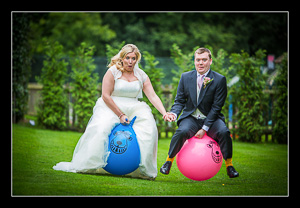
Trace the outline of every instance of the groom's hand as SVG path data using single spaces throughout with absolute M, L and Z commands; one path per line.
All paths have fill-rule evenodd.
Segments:
M 196 137 L 200 139 L 203 139 L 201 138 L 205 135 L 206 131 L 202 129 L 201 129 L 195 134 L 195 138 Z

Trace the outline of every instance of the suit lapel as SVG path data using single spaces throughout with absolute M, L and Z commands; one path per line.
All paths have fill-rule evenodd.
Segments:
M 190 85 L 189 85 L 191 96 L 192 101 L 195 107 L 197 103 L 197 72 L 195 69 L 191 74 L 190 81 Z
M 206 92 L 207 92 L 208 89 L 211 84 L 212 83 L 208 84 L 204 89 L 204 82 L 203 82 L 200 92 L 198 103 L 197 107 L 199 105 L 204 97 Z M 208 77 L 212 79 L 214 78 L 213 75 L 212 70 L 210 70 L 206 77 Z

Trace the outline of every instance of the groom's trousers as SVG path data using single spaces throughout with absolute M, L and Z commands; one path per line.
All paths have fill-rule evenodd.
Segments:
M 188 116 L 181 121 L 178 128 L 173 136 L 171 141 L 168 156 L 169 154 L 169 158 L 172 158 L 176 156 L 187 139 L 189 139 L 195 135 L 202 127 L 204 122 L 205 121 L 201 119 L 197 119 L 192 116 Z M 221 151 L 224 159 L 232 158 L 232 140 L 230 136 L 230 132 L 228 128 L 226 126 L 223 120 L 222 120 L 218 118 L 211 126 L 207 132 L 207 135 L 215 140 L 220 146 Z

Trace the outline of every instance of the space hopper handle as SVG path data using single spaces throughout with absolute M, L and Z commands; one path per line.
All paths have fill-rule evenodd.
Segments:
M 132 127 L 136 119 L 136 115 L 131 121 L 129 125 Z

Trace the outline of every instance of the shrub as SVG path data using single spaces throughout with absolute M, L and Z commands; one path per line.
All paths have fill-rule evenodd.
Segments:
M 275 123 L 273 131 L 273 136 L 275 141 L 279 143 L 287 143 L 288 127 L 288 95 L 288 90 L 287 86 L 288 77 L 287 58 L 287 54 L 285 53 L 281 64 L 277 67 L 278 69 L 278 74 L 275 80 L 275 83 L 277 87 L 276 93 L 274 97 L 277 98 L 274 104 L 274 109 L 272 117 L 273 117 L 273 122 Z
M 12 92 L 13 97 L 12 101 L 13 105 L 12 108 L 13 118 L 13 122 L 17 122 L 22 119 L 27 110 L 28 94 L 27 85 L 28 85 L 31 69 L 30 70 L 31 60 L 30 45 L 28 39 L 28 33 L 30 29 L 29 18 L 25 15 L 21 13 L 13 13 L 13 70 L 12 75 L 13 75 L 12 79 L 13 83 L 12 82 L 13 94 Z
M 183 54 L 181 50 L 177 44 L 175 42 L 172 46 L 171 51 L 171 57 L 174 61 L 174 62 L 179 68 L 179 70 L 176 70 L 172 69 L 172 73 L 174 74 L 172 81 L 173 89 L 173 93 L 172 91 L 173 98 L 175 98 L 177 93 L 177 88 L 180 80 L 181 74 L 185 72 L 190 71 L 194 68 L 194 59 L 193 61 L 194 56 L 194 52 L 199 48 L 198 46 L 194 47 L 193 51 L 187 54 Z
M 231 64 L 233 65 L 229 68 L 232 70 L 239 76 L 239 82 L 233 86 L 232 92 L 234 105 L 238 110 L 237 116 L 238 124 L 238 128 L 233 130 L 239 135 L 239 139 L 243 141 L 254 142 L 258 141 L 262 133 L 263 128 L 263 110 L 266 105 L 266 101 L 265 96 L 263 92 L 266 82 L 266 77 L 261 72 L 260 67 L 264 64 L 265 50 L 259 50 L 256 52 L 254 57 L 252 57 L 246 52 L 242 50 L 240 54 L 235 53 L 231 54 L 230 59 Z
M 75 124 L 75 127 L 82 131 L 87 124 L 91 116 L 93 111 L 93 107 L 97 99 L 97 87 L 98 75 L 97 73 L 93 73 L 96 67 L 94 63 L 94 59 L 92 57 L 95 51 L 94 46 L 88 47 L 85 42 L 82 42 L 80 46 L 76 50 L 75 52 L 70 52 L 71 57 L 70 62 L 71 67 L 72 71 L 71 75 L 72 81 L 70 85 L 71 87 L 72 98 L 74 99 L 73 109 L 74 109 L 77 120 Z
M 159 65 L 159 61 L 155 61 L 155 57 L 145 50 L 143 53 L 143 57 L 145 61 L 145 65 L 144 69 L 143 69 L 148 76 L 150 80 L 154 90 L 159 98 L 162 100 L 163 104 L 164 102 L 162 99 L 162 87 L 161 89 L 162 84 L 161 81 L 164 77 L 163 69 L 155 67 L 158 63 Z M 158 110 L 153 106 L 146 96 L 144 96 L 143 99 L 150 107 L 151 109 L 157 124 L 158 130 L 160 132 L 162 124 L 163 121 L 162 116 Z
M 42 84 L 43 88 L 41 94 L 41 102 L 39 106 L 38 113 L 38 123 L 48 128 L 53 129 L 64 129 L 66 126 L 66 113 L 68 101 L 67 99 L 67 95 L 63 86 L 66 80 L 67 76 L 67 67 L 68 63 L 63 59 L 63 55 L 62 51 L 64 47 L 57 42 L 49 42 L 44 38 L 45 45 L 44 50 L 45 50 L 46 58 L 43 63 L 43 69 L 42 67 L 41 77 L 37 77 L 38 82 Z

